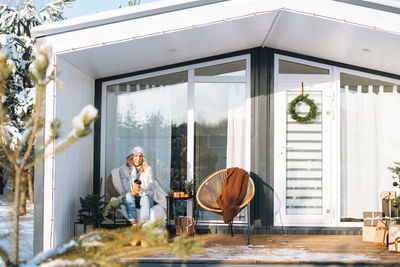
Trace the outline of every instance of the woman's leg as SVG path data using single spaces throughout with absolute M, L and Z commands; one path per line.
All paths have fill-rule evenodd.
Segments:
M 149 220 L 150 218 L 150 210 L 153 206 L 153 201 L 150 197 L 146 195 L 147 196 L 142 196 L 140 200 L 140 207 L 141 205 L 140 212 L 140 223 L 142 223 Z
M 132 221 L 136 221 L 136 214 L 135 197 L 129 192 L 123 196 L 121 200 L 122 204 L 126 207 L 128 215 L 128 220 L 132 222 Z

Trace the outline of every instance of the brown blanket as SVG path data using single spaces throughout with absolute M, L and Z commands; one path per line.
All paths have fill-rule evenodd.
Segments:
M 239 207 L 242 204 L 247 192 L 248 182 L 249 177 L 248 173 L 244 170 L 236 167 L 227 169 L 227 173 L 223 185 L 221 195 L 217 198 L 217 202 L 222 212 L 224 223 L 231 222 L 234 218 L 240 211 Z

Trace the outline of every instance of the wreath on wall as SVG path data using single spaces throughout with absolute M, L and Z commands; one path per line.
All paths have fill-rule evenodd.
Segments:
M 315 100 L 310 99 L 308 94 L 304 96 L 304 87 L 302 82 L 302 94 L 298 96 L 291 101 L 288 106 L 288 112 L 293 120 L 294 120 L 300 123 L 306 123 L 316 118 L 317 114 L 317 107 L 314 101 Z M 302 102 L 309 106 L 309 112 L 305 115 L 307 116 L 300 116 L 296 110 L 296 108 L 297 104 Z

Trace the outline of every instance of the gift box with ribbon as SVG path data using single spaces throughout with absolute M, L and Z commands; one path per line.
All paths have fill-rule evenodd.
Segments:
M 382 244 L 382 245 L 386 244 L 387 237 L 388 231 L 388 221 L 386 220 L 378 220 L 376 225 L 374 226 L 363 226 L 362 229 L 362 240 L 366 242 L 372 242 L 376 244 Z
M 363 225 L 366 226 L 376 226 L 378 221 L 382 219 L 382 212 L 376 211 L 372 211 L 374 212 L 363 212 Z
M 398 209 L 394 207 L 393 206 L 394 199 L 396 198 L 396 192 L 392 191 L 382 191 L 384 192 L 380 192 L 380 197 L 382 200 L 382 208 L 383 216 L 386 217 L 398 217 Z
M 391 221 L 387 220 L 379 220 L 376 227 L 375 239 L 374 243 L 376 244 L 385 245 L 387 244 L 388 228 L 389 222 Z
M 389 235 L 389 241 L 388 245 L 389 251 L 396 251 L 400 252 L 400 224 L 396 224 L 396 222 L 392 221 L 391 221 L 389 225 L 389 231 L 388 229 Z
M 396 198 L 396 192 L 394 191 L 384 191 L 380 192 L 380 198 L 383 199 L 392 199 Z

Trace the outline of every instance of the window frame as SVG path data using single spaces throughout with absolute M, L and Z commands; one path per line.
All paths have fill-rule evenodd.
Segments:
M 337 200 L 333 200 L 336 205 L 335 210 L 337 211 L 337 215 L 335 219 L 336 225 L 338 227 L 362 227 L 364 222 L 341 222 L 341 207 L 340 203 L 341 195 L 341 187 L 342 177 L 340 176 L 341 172 L 341 160 L 340 156 L 341 136 L 341 124 L 340 117 L 341 115 L 340 110 L 341 104 L 340 89 L 340 74 L 343 73 L 359 76 L 371 79 L 382 80 L 382 81 L 400 84 L 400 80 L 388 77 L 361 71 L 340 67 L 333 66 L 333 75 L 335 84 L 334 88 L 336 90 L 334 94 L 338 97 L 337 98 L 335 109 L 335 114 L 338 114 L 339 119 L 336 120 L 335 131 L 336 139 L 333 148 L 335 152 L 334 164 L 337 166 L 332 166 L 332 169 L 337 172 L 338 179 L 334 185 L 336 191 L 334 196 Z
M 192 182 L 194 175 L 194 169 L 190 166 L 194 166 L 194 149 L 194 123 L 195 119 L 194 108 L 194 89 L 195 83 L 245 83 L 246 93 L 245 101 L 246 119 L 246 125 L 245 156 L 246 160 L 244 169 L 250 173 L 251 151 L 251 65 L 251 54 L 242 55 L 225 58 L 173 68 L 137 75 L 116 79 L 106 81 L 101 83 L 101 114 L 107 114 L 107 86 L 136 80 L 145 79 L 178 72 L 188 71 L 187 111 L 187 180 Z M 194 69 L 237 61 L 246 60 L 246 76 L 194 76 Z M 100 177 L 106 177 L 109 175 L 105 173 L 105 153 L 106 131 L 106 116 L 101 116 L 100 143 Z M 198 223 L 209 225 L 224 223 L 222 220 L 199 220 Z M 104 195 L 105 183 L 105 179 L 102 179 L 102 183 L 100 186 L 100 193 Z M 235 222 L 235 224 L 247 224 L 248 219 L 248 213 L 246 212 L 245 221 Z
M 273 116 L 274 120 L 273 125 L 274 131 L 273 136 L 274 160 L 273 164 L 274 168 L 274 188 L 275 192 L 274 197 L 274 226 L 295 226 L 324 227 L 335 226 L 334 218 L 330 215 L 329 223 L 322 215 L 306 215 L 309 216 L 314 216 L 305 223 L 300 223 L 297 218 L 292 215 L 285 214 L 284 216 L 280 215 L 278 216 L 276 212 L 280 209 L 282 202 L 286 202 L 286 200 L 280 199 L 278 194 L 286 197 L 286 178 L 283 180 L 278 168 L 275 166 L 280 163 L 282 144 L 279 137 L 281 128 L 276 126 L 280 123 L 277 118 L 281 115 L 279 112 L 286 112 L 286 108 L 279 111 L 278 106 L 275 106 L 277 102 L 275 93 L 279 93 L 279 88 L 278 84 L 281 82 L 296 82 L 300 81 L 309 82 L 321 82 L 330 83 L 333 91 L 333 66 L 328 64 L 324 64 L 317 62 L 296 57 L 288 56 L 277 53 L 274 56 L 274 96 L 274 100 Z M 287 61 L 324 69 L 328 70 L 329 74 L 283 74 L 279 73 L 279 61 L 280 59 Z M 331 196 L 335 193 L 329 187 L 335 178 L 333 170 L 330 169 L 328 181 L 329 184 L 324 187 L 329 189 L 329 195 Z M 333 158 L 332 151 L 325 151 L 323 155 L 325 161 L 333 166 Z M 335 206 L 334 199 L 331 197 L 328 202 L 331 212 Z M 329 141 L 333 138 L 329 131 L 324 134 L 329 137 Z M 323 198 L 324 204 L 327 204 L 325 198 Z M 286 133 L 286 128 L 284 132 Z
M 329 68 L 329 74 L 307 74 L 307 77 L 315 81 L 322 81 L 327 78 L 331 80 L 333 91 L 331 96 L 335 103 L 332 107 L 332 110 L 335 116 L 332 127 L 332 139 L 331 172 L 332 200 L 331 198 L 333 217 L 331 227 L 360 227 L 364 224 L 361 222 L 341 222 L 341 210 L 340 206 L 341 192 L 341 160 L 340 156 L 341 134 L 340 108 L 341 104 L 340 91 L 340 74 L 345 73 L 397 84 L 400 84 L 400 79 L 396 79 L 390 77 L 372 73 L 365 71 L 342 67 L 338 67 L 335 63 L 323 63 L 294 56 L 289 56 L 277 53 L 274 53 L 274 91 L 277 87 L 277 81 L 281 79 L 285 79 L 288 81 L 296 81 L 304 74 L 283 74 L 279 73 L 278 63 L 280 59 L 302 64 L 310 65 L 323 68 Z M 274 149 L 277 144 L 274 137 Z M 316 227 L 320 227 L 322 225 L 315 225 Z M 275 137 L 275 129 L 274 127 L 274 135 Z M 276 178 L 274 177 L 274 183 Z

